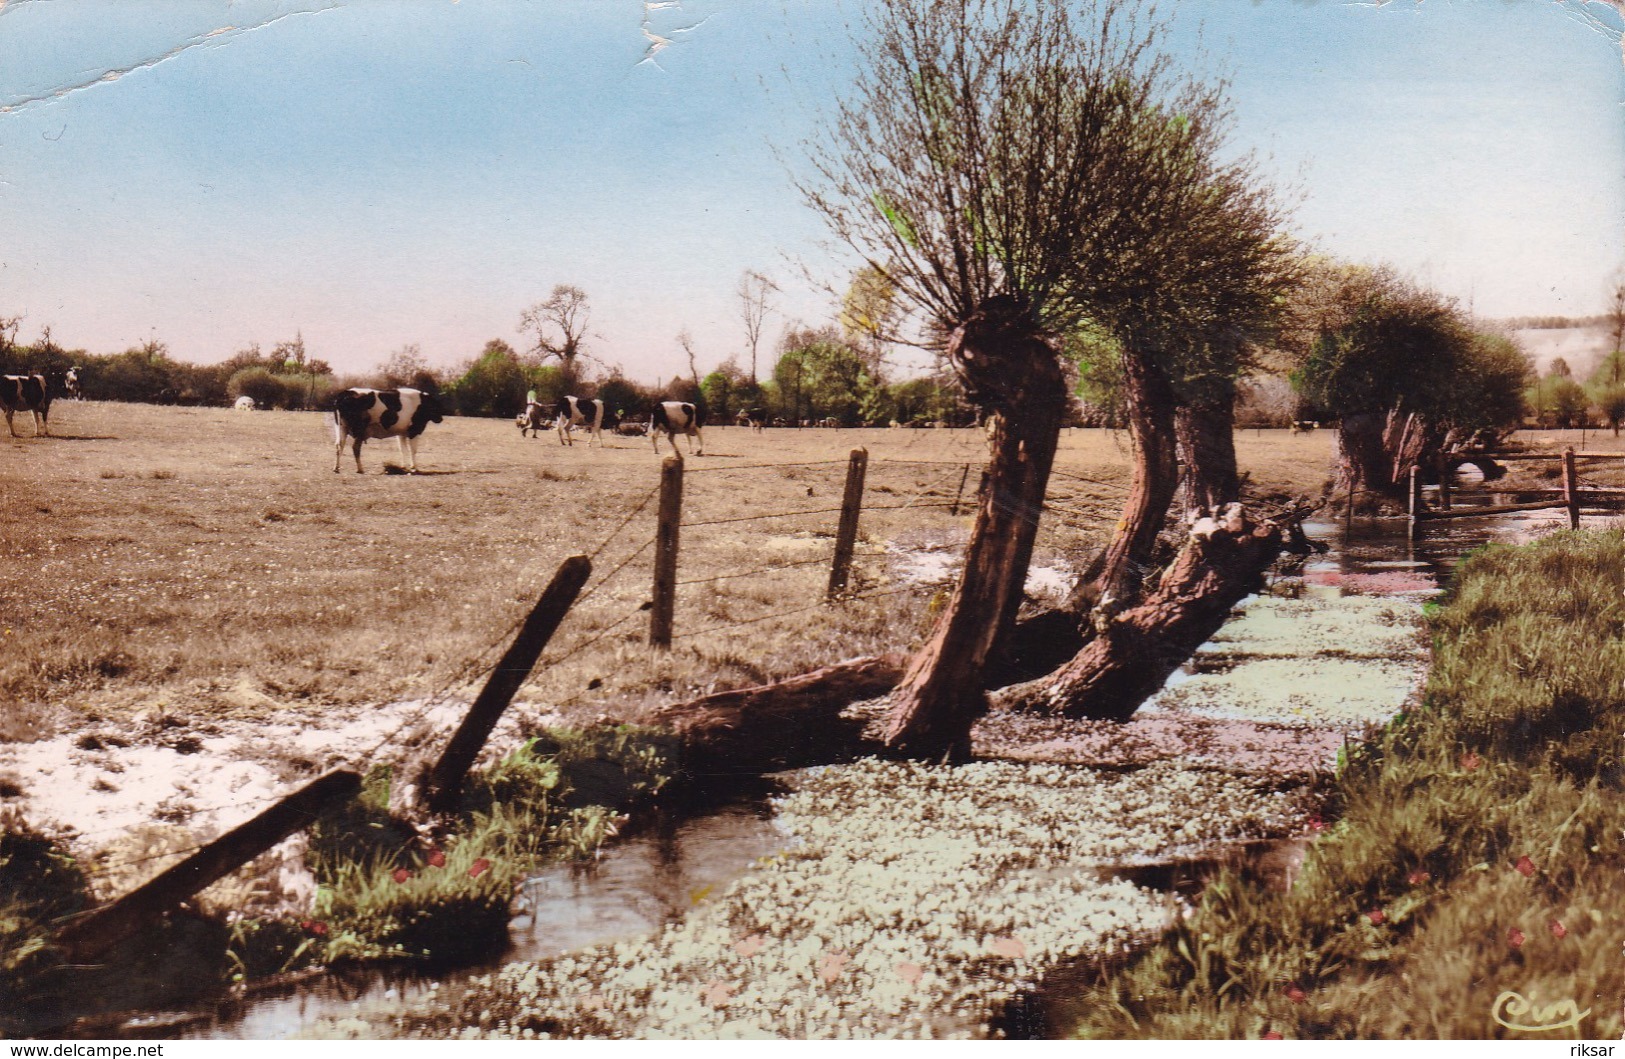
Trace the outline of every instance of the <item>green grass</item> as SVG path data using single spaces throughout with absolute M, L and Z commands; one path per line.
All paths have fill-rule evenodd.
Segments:
M 283 930 L 260 936 L 264 923 L 239 931 L 241 964 L 262 971 L 281 958 L 284 967 L 313 960 L 325 963 L 382 959 L 420 960 L 442 965 L 466 963 L 498 954 L 505 943 L 510 901 L 517 885 L 544 861 L 590 856 L 617 834 L 625 812 L 657 794 L 669 779 L 673 759 L 662 735 L 630 726 L 605 726 L 586 730 L 554 730 L 529 741 L 493 767 L 470 777 L 455 824 L 439 837 L 423 838 L 389 809 L 390 770 L 378 768 L 367 777 L 358 798 L 322 818 L 310 831 L 310 862 L 319 885 L 312 913 L 298 925 L 305 938 L 294 945 Z
M 1622 731 L 1625 727 L 1625 540 L 1618 531 L 1559 534 L 1525 547 L 1490 547 L 1464 564 L 1444 605 L 1431 615 L 1436 651 L 1423 708 L 1395 719 L 1378 737 L 1348 753 L 1336 782 L 1341 819 L 1316 841 L 1291 891 L 1272 894 L 1224 875 L 1207 890 L 1198 908 L 1161 941 L 1067 1001 L 1081 1037 L 1316 1038 L 1606 1038 L 1620 1035 L 1625 925 L 1617 913 L 1619 879 L 1625 867 L 1625 808 L 1620 807 Z

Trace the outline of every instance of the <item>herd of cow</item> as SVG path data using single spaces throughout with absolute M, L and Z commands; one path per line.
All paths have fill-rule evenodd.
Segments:
M 362 472 L 361 449 L 367 439 L 396 438 L 409 470 L 416 472 L 416 442 L 430 423 L 442 422 L 446 411 L 435 394 L 405 387 L 396 389 L 349 388 L 333 396 L 332 415 L 335 444 L 335 473 L 340 470 L 345 442 L 350 441 L 357 472 Z M 619 434 L 650 437 L 656 454 L 663 433 L 677 454 L 676 436 L 687 435 L 691 454 L 703 455 L 703 410 L 690 402 L 666 401 L 655 403 L 644 422 L 608 415 L 603 399 L 563 396 L 551 408 L 531 396 L 524 411 L 515 418 L 522 436 L 537 436 L 551 424 L 562 444 L 571 445 L 578 429 L 602 445 L 602 431 L 606 425 Z M 36 436 L 49 436 L 48 417 L 52 401 L 58 397 L 80 398 L 78 368 L 61 371 L 0 377 L 0 406 L 12 437 L 20 437 L 12 423 L 16 411 L 30 412 L 34 416 Z M 737 424 L 759 432 L 769 424 L 765 409 L 752 408 L 739 411 Z M 254 411 L 254 399 L 243 395 L 232 406 L 239 411 Z M 803 426 L 838 426 L 838 420 L 802 421 Z M 774 419 L 773 426 L 789 425 L 782 419 Z
M 416 440 L 431 422 L 441 422 L 446 412 L 435 394 L 408 388 L 385 390 L 354 388 L 336 394 L 333 405 L 333 421 L 336 444 L 334 472 L 339 472 L 346 440 L 351 440 L 357 473 L 362 472 L 360 453 L 365 439 L 395 437 L 410 471 L 416 472 Z M 589 445 L 595 440 L 601 445 L 606 416 L 604 401 L 570 396 L 561 398 L 552 409 L 532 398 L 515 420 L 523 436 L 538 436 L 551 422 L 562 444 L 572 445 L 575 430 L 587 432 Z M 654 404 L 647 425 L 640 425 L 637 432 L 649 435 L 658 454 L 660 435 L 665 434 L 674 454 L 678 452 L 676 435 L 688 435 L 690 453 L 703 456 L 702 411 L 690 402 L 667 401 Z M 627 424 L 611 423 L 612 428 Z

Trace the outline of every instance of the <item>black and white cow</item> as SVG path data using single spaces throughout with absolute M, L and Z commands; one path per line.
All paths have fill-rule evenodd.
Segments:
M 594 439 L 602 446 L 603 442 L 601 431 L 603 425 L 605 405 L 601 399 L 587 399 L 569 396 L 559 398 L 556 414 L 556 426 L 561 444 L 573 445 L 572 431 L 579 427 L 589 432 L 589 446 Z
M 663 431 L 670 441 L 674 454 L 678 454 L 675 438 L 679 433 L 689 435 L 691 454 L 703 455 L 702 416 L 699 410 L 694 404 L 686 402 L 667 401 L 655 404 L 652 410 L 649 432 L 653 443 L 654 451 L 658 454 L 658 440 Z
M 13 424 L 14 414 L 18 411 L 31 412 L 34 420 L 35 436 L 49 436 L 48 417 L 52 401 L 59 395 L 72 395 L 78 391 L 78 376 L 76 367 L 63 372 L 38 373 L 29 375 L 0 375 L 0 410 L 4 415 L 11 436 L 20 437 Z
M 740 410 L 740 416 L 743 421 L 740 425 L 749 425 L 753 432 L 764 432 L 767 421 L 767 413 L 765 409 L 757 407 Z
M 353 439 L 353 451 L 357 473 L 362 473 L 360 454 L 365 439 L 397 437 L 401 458 L 409 461 L 409 469 L 415 473 L 416 440 L 431 422 L 443 421 L 444 411 L 436 395 L 409 388 L 382 390 L 353 388 L 339 392 L 333 400 L 333 426 L 336 444 L 335 473 L 339 471 L 343 448 L 347 438 Z
M 539 437 L 541 431 L 547 427 L 549 417 L 543 404 L 535 400 L 530 400 L 523 411 L 516 416 L 516 422 L 523 436 Z

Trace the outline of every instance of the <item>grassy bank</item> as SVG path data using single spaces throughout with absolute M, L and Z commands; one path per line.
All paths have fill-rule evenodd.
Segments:
M 1078 1036 L 1170 1038 L 1606 1038 L 1620 1035 L 1625 970 L 1618 957 L 1625 927 L 1617 912 L 1618 879 L 1625 866 L 1625 809 L 1619 799 L 1625 706 L 1625 598 L 1621 591 L 1625 541 L 1617 530 L 1559 534 L 1524 547 L 1491 547 L 1463 565 L 1444 604 L 1432 615 L 1435 655 L 1424 708 L 1396 719 L 1374 740 L 1350 750 L 1338 777 L 1339 820 L 1317 839 L 1296 882 L 1287 893 L 1269 893 L 1224 875 L 1211 886 L 1194 912 L 1163 940 L 1070 1000 Z

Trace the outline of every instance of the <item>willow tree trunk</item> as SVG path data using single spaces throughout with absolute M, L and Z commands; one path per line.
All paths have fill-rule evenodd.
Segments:
M 1177 401 L 1169 379 L 1149 358 L 1131 351 L 1123 357 L 1125 402 L 1134 456 L 1134 468 L 1130 494 L 1106 550 L 1086 572 L 1068 607 L 1083 614 L 1105 599 L 1125 600 L 1136 596 L 1145 573 L 1151 565 L 1158 536 L 1180 483 L 1175 424 Z
M 1016 708 L 1038 706 L 1063 715 L 1125 720 L 1221 626 L 1236 603 L 1259 588 L 1262 574 L 1278 555 L 1283 543 L 1283 528 L 1271 522 L 1255 527 L 1247 522 L 1238 504 L 1227 505 L 1221 517 L 1200 520 L 1171 565 L 1163 573 L 1155 589 L 1130 608 L 1109 616 L 1097 615 L 1096 634 L 1075 657 L 1049 679 L 1010 689 L 1001 705 Z
M 1440 462 L 1446 436 L 1445 429 L 1415 414 L 1395 409 L 1384 413 L 1361 413 L 1343 416 L 1338 429 L 1338 479 L 1335 489 L 1341 493 L 1353 487 L 1397 503 L 1404 501 L 1411 465 L 1421 466 L 1431 475 Z
M 993 420 L 992 455 L 985 471 L 962 575 L 928 642 L 913 659 L 895 695 L 884 742 L 893 753 L 924 759 L 961 759 L 968 756 L 970 727 L 985 710 L 984 671 L 1000 637 L 1011 629 L 1020 603 L 1066 403 L 1066 389 L 1057 356 L 1019 306 L 1003 298 L 992 299 L 951 335 L 947 352 L 969 396 Z
M 1240 483 L 1234 444 L 1234 384 L 1227 379 L 1216 393 L 1204 399 L 1180 406 L 1175 413 L 1175 431 L 1187 507 L 1212 512 L 1240 498 Z

